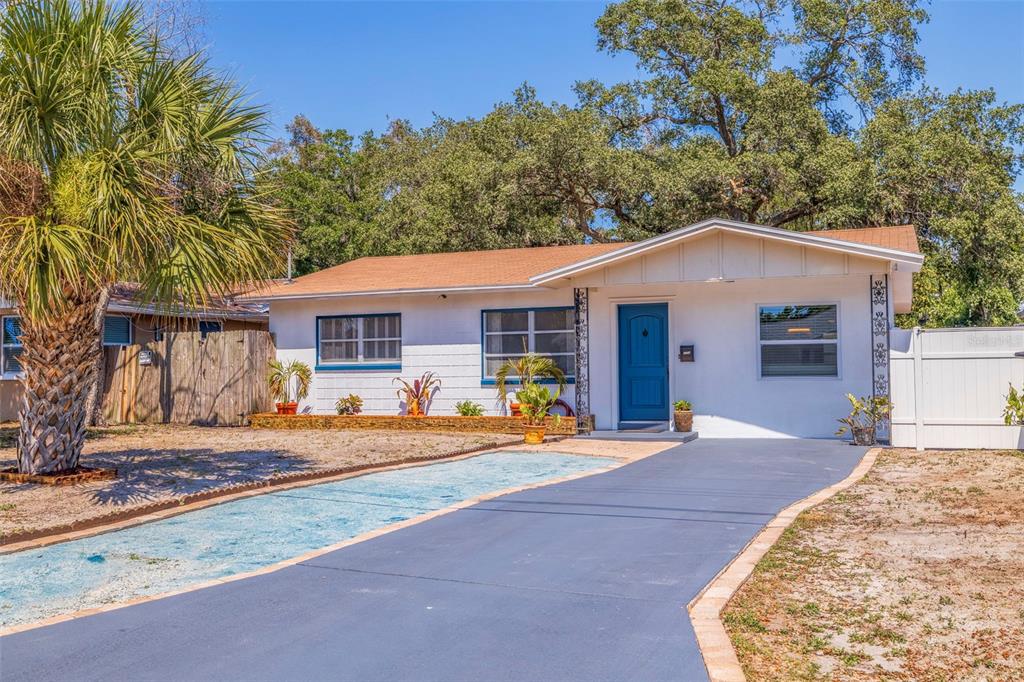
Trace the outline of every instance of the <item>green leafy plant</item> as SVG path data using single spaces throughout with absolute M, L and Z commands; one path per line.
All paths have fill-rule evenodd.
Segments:
M 530 426 L 543 426 L 551 408 L 557 400 L 560 394 L 560 389 L 556 389 L 553 394 L 546 386 L 531 382 L 525 384 L 516 392 L 515 396 L 518 403 L 525 423 Z M 561 415 L 554 415 L 554 422 L 556 426 L 560 423 Z
M 482 416 L 484 413 L 484 409 L 482 405 L 472 401 L 466 400 L 455 403 L 456 412 L 461 416 Z
M 403 385 L 397 392 L 398 397 L 406 402 L 408 416 L 418 416 L 425 415 L 429 401 L 435 392 L 440 389 L 441 382 L 434 372 L 427 371 L 420 378 L 409 382 L 397 377 L 393 382 L 399 382 Z
M 504 404 L 506 400 L 507 383 L 510 379 L 518 378 L 523 386 L 535 383 L 539 379 L 547 378 L 554 380 L 557 385 L 556 400 L 558 395 L 565 388 L 566 382 L 565 374 L 552 358 L 531 352 L 521 356 L 507 359 L 499 368 L 495 374 L 496 391 L 499 399 Z
M 674 402 L 674 409 L 677 411 L 692 411 L 692 404 L 688 401 L 684 399 L 680 399 Z
M 1024 387 L 1019 392 L 1011 383 L 1009 386 L 1009 392 L 1006 398 L 1007 402 L 1003 414 L 1004 421 L 1006 425 L 1017 425 L 1024 426 Z
M 338 415 L 353 415 L 358 414 L 362 411 L 363 399 L 357 395 L 353 394 L 346 396 L 339 397 L 335 404 L 335 408 Z
M 312 379 L 312 371 L 309 365 L 294 359 L 286 364 L 278 360 L 273 360 L 269 362 L 268 384 L 273 398 L 277 401 L 282 403 L 297 402 L 307 397 Z
M 863 397 L 859 398 L 847 393 L 847 398 L 851 404 L 850 416 L 837 420 L 843 425 L 836 431 L 836 435 L 842 435 L 849 431 L 855 444 L 862 445 L 872 445 L 876 443 L 877 426 L 891 415 L 893 407 L 888 397 L 882 396 Z

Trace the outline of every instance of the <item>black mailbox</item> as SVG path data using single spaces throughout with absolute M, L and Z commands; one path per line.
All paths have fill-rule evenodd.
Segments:
M 694 362 L 694 345 L 681 345 L 679 348 L 679 362 Z

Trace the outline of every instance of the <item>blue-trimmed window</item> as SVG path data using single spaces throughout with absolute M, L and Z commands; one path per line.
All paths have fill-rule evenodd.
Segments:
M 7 374 L 19 373 L 22 369 L 18 358 L 23 350 L 20 338 L 21 334 L 20 319 L 16 316 L 4 316 L 2 320 L 2 346 L 0 346 L 0 372 Z
M 574 309 L 570 307 L 545 307 L 547 308 L 482 310 L 482 360 L 484 381 L 493 381 L 495 373 L 507 359 L 522 356 L 530 351 L 552 358 L 571 381 L 575 373 L 575 346 Z
M 199 320 L 198 329 L 201 334 L 201 339 L 205 339 L 209 333 L 220 333 L 223 327 L 221 321 L 207 320 Z
M 337 368 L 346 369 L 400 368 L 402 355 L 401 340 L 401 315 L 397 313 L 387 314 L 328 316 L 317 318 L 317 367 L 327 369 Z
M 130 345 L 132 342 L 132 324 L 130 318 L 126 316 L 114 315 L 108 315 L 104 317 L 103 336 L 103 346 L 111 346 Z

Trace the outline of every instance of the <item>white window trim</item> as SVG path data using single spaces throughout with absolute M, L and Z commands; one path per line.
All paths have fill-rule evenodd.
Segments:
M 316 354 L 318 367 L 364 365 L 371 368 L 377 365 L 390 365 L 401 364 L 403 352 L 401 330 L 401 313 L 388 313 L 374 314 L 361 314 L 324 315 L 317 318 L 317 343 Z M 356 339 L 327 339 L 327 343 L 334 342 L 350 343 L 354 341 L 357 345 L 357 359 L 326 360 L 322 359 L 322 347 L 325 340 L 322 336 L 321 322 L 330 319 L 356 319 Z M 397 317 L 399 322 L 399 336 L 365 338 L 364 325 L 366 318 Z M 383 358 L 365 359 L 364 345 L 367 340 L 373 342 L 397 341 L 399 345 L 398 358 Z
M 756 303 L 754 309 L 756 370 L 758 381 L 841 381 L 843 364 L 842 345 L 840 341 L 842 337 L 842 309 L 839 301 L 831 301 L 795 302 L 790 300 L 778 302 L 766 302 Z M 778 306 L 834 306 L 836 310 L 836 339 L 805 339 L 795 340 L 761 341 L 760 315 L 762 307 L 776 307 Z M 763 345 L 785 345 L 820 344 L 833 343 L 836 347 L 836 374 L 821 376 L 762 376 L 762 368 L 761 349 Z
M 494 380 L 496 376 L 487 374 L 487 360 L 497 358 L 514 358 L 523 357 L 528 353 L 536 353 L 535 334 L 562 333 L 568 333 L 575 343 L 575 324 L 566 329 L 548 329 L 537 331 L 535 327 L 535 314 L 538 310 L 542 311 L 557 308 L 561 309 L 563 306 L 543 307 L 535 308 L 486 309 L 482 311 L 483 343 L 481 350 L 483 360 L 482 371 L 484 380 Z M 487 336 L 520 336 L 524 334 L 523 330 L 513 331 L 488 331 L 486 327 L 486 315 L 494 313 L 513 313 L 522 312 L 528 313 L 527 342 L 527 352 L 507 353 L 487 353 Z M 545 357 L 576 357 L 575 348 L 570 352 L 548 353 L 537 353 Z M 567 382 L 575 379 L 575 372 L 566 375 Z M 564 307 L 565 310 L 571 310 L 571 307 Z

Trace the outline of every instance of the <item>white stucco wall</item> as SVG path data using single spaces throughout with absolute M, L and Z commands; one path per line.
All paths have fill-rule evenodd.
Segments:
M 669 311 L 670 388 L 672 400 L 685 397 L 695 405 L 695 428 L 702 437 L 833 437 L 838 418 L 848 414 L 846 392 L 867 396 L 871 389 L 869 276 L 861 274 L 710 282 L 604 286 L 590 289 L 591 406 L 599 429 L 615 428 L 617 421 L 617 308 L 620 303 L 667 302 Z M 761 304 L 806 304 L 837 303 L 839 307 L 839 378 L 766 378 L 759 378 L 757 306 Z M 695 345 L 695 363 L 678 362 L 679 345 Z
M 430 414 L 455 414 L 454 403 L 464 400 L 473 400 L 483 405 L 489 414 L 500 414 L 494 386 L 481 384 L 481 311 L 485 309 L 573 305 L 570 289 L 486 294 L 448 294 L 446 298 L 433 294 L 398 297 L 368 297 L 272 302 L 270 312 L 270 330 L 274 333 L 279 359 L 296 358 L 315 367 L 316 316 L 399 312 L 402 316 L 402 370 L 333 370 L 316 372 L 309 397 L 300 406 L 300 410 L 308 408 L 315 413 L 332 414 L 337 397 L 354 393 L 364 398 L 363 412 L 370 414 L 399 414 L 400 404 L 393 379 L 399 375 L 407 380 L 420 377 L 425 371 L 434 371 L 441 377 L 442 385 L 430 407 Z M 562 398 L 573 405 L 573 389 L 570 385 Z

